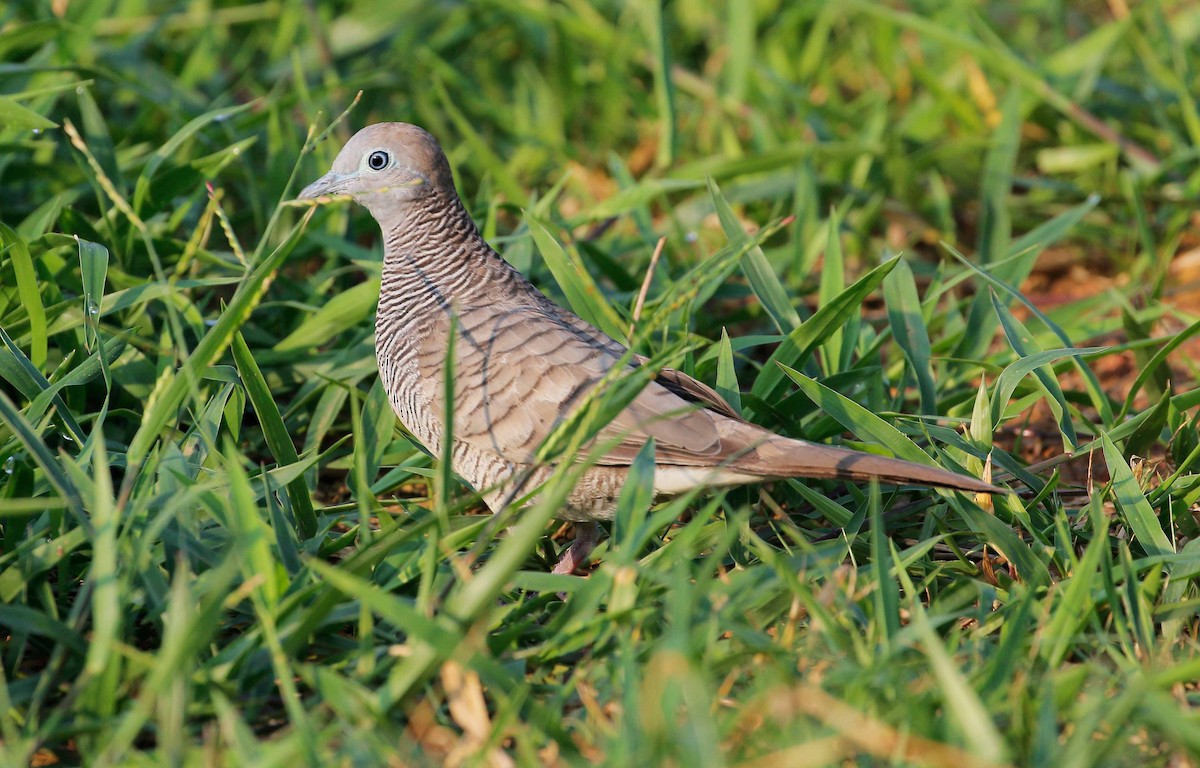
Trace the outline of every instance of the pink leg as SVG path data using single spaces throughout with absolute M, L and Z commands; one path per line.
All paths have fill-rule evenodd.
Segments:
M 575 522 L 576 537 L 573 542 L 564 552 L 560 560 L 551 572 L 557 574 L 572 574 L 582 565 L 586 563 L 587 559 L 599 540 L 599 525 L 593 522 Z

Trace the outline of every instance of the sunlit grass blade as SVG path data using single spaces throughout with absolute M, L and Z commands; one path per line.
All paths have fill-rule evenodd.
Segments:
M 842 326 L 851 315 L 857 315 L 861 310 L 861 302 L 877 288 L 896 265 L 897 259 L 893 258 L 876 267 L 839 294 L 834 300 L 826 304 L 787 336 L 768 360 L 752 387 L 751 392 L 762 400 L 770 402 L 779 396 L 782 387 L 786 380 L 781 366 L 787 366 L 796 369 L 803 366 L 813 352 L 833 329 Z
M 114 646 L 120 638 L 123 618 L 121 607 L 121 582 L 118 572 L 118 530 L 121 523 L 112 493 L 111 471 L 103 440 L 98 440 L 93 451 L 92 496 L 87 506 L 95 529 L 93 544 L 94 555 L 88 578 L 91 588 L 92 628 L 84 670 L 91 675 L 102 675 L 109 664 L 117 663 L 111 657 Z
M 598 287 L 576 258 L 558 243 L 542 222 L 527 216 L 527 223 L 538 249 L 566 297 L 569 305 L 582 318 L 617 340 L 625 339 L 625 331 L 612 306 L 604 299 Z
M 958 261 L 980 276 L 991 285 L 1001 291 L 1003 295 L 1012 297 L 1018 301 L 1036 317 L 1067 347 L 1072 346 L 1069 336 L 1060 326 L 1048 317 L 1026 297 L 1010 285 L 998 279 L 985 270 L 971 263 L 951 247 L 950 251 Z M 1076 369 L 1083 378 L 1091 403 L 1100 415 L 1101 424 L 1111 429 L 1114 423 L 1112 407 L 1108 397 L 1101 387 L 1095 372 L 1086 366 L 1077 363 Z
M 1069 578 L 1059 591 L 1055 604 L 1058 608 L 1041 627 L 1037 647 L 1040 656 L 1050 665 L 1056 667 L 1062 663 L 1069 652 L 1076 636 L 1088 619 L 1098 585 L 1099 571 L 1105 559 L 1110 557 L 1104 535 L 1108 529 L 1108 521 L 1097 494 L 1088 511 L 1092 519 L 1095 536 L 1079 558 L 1070 564 Z
M 999 427 L 1003 420 L 1002 416 L 1008 404 L 1021 381 L 1034 371 L 1065 357 L 1083 355 L 1100 351 L 1103 348 L 1074 348 L 1037 351 L 1022 357 L 1007 366 L 996 379 L 991 400 L 991 423 L 993 429 Z
M 893 336 L 903 352 L 917 381 L 920 395 L 921 413 L 934 415 L 937 411 L 937 397 L 931 362 L 932 355 L 928 331 L 911 269 L 901 258 L 897 266 L 883 282 L 889 322 Z
M 1150 555 L 1173 553 L 1176 549 L 1165 533 L 1157 516 L 1139 487 L 1128 464 L 1108 434 L 1102 432 L 1100 436 L 1106 462 L 1112 477 L 1114 494 L 1123 517 L 1132 530 L 1140 546 Z
M 793 307 L 785 289 L 759 245 L 753 245 L 745 251 L 740 263 L 750 285 L 779 330 L 785 334 L 792 332 L 800 323 L 799 315 Z M 750 240 L 729 204 L 714 181 L 710 178 L 709 191 L 723 230 L 732 245 L 739 247 Z
M 733 408 L 735 412 L 741 412 L 741 389 L 736 374 L 732 348 L 728 334 L 723 328 L 718 351 L 718 361 L 715 387 L 717 391 Z
M 1070 451 L 1076 448 L 1079 441 L 1075 431 L 1073 420 L 1063 391 L 1052 368 L 1047 365 L 1032 368 L 1032 372 L 1047 395 L 1045 401 L 1056 417 L 1066 450 Z M 993 295 L 993 306 L 1010 344 L 1018 355 L 1024 358 L 1043 352 L 1031 333 Z
M 293 352 L 320 346 L 346 330 L 361 325 L 372 313 L 378 298 L 380 283 L 379 278 L 372 278 L 334 295 L 316 311 L 308 316 L 287 336 L 276 344 L 274 349 L 278 352 Z
M 231 342 L 234 334 L 253 308 L 261 299 L 264 285 L 299 241 L 311 211 L 300 224 L 295 227 L 286 239 L 247 276 L 217 321 L 207 332 L 178 373 L 161 378 L 152 396 L 140 427 L 131 441 L 127 452 L 129 465 L 134 468 L 142 462 L 152 445 L 204 371 Z M 132 473 L 126 476 L 128 482 L 134 477 Z
M 843 250 L 841 246 L 841 222 L 836 208 L 833 208 L 827 221 L 827 239 L 820 276 L 818 295 L 819 306 L 829 305 L 845 288 L 845 267 Z M 854 344 L 858 336 L 860 317 L 853 314 L 848 317 L 843 325 L 833 327 L 822 347 L 824 352 L 824 371 L 828 376 L 842 371 L 849 365 Z
M 667 28 L 668 20 L 665 15 L 663 4 L 656 0 L 640 5 L 637 10 L 640 14 L 650 49 L 648 59 L 652 69 L 655 100 L 659 130 L 656 164 L 660 167 L 670 166 L 675 160 L 677 142 L 675 88 L 671 70 L 671 53 Z
M 1133 406 L 1134 400 L 1142 390 L 1146 382 L 1168 359 L 1173 352 L 1190 339 L 1200 332 L 1200 320 L 1193 323 L 1185 329 L 1170 337 L 1141 368 L 1130 386 L 1130 390 L 1118 415 L 1118 420 L 1122 420 L 1126 417 Z
M 880 646 L 887 652 L 898 634 L 900 627 L 899 589 L 892 573 L 894 565 L 890 541 L 888 540 L 881 511 L 879 483 L 873 480 L 870 484 L 867 502 L 870 512 L 871 578 L 875 585 L 873 599 L 875 633 Z
M 781 366 L 785 375 L 800 387 L 803 392 L 816 403 L 823 412 L 831 416 L 846 429 L 861 439 L 879 443 L 889 450 L 898 458 L 925 464 L 932 464 L 930 457 L 896 428 L 865 408 L 818 382 L 787 366 Z
M 295 463 L 300 460 L 291 435 L 285 424 L 267 383 L 241 333 L 236 331 L 231 341 L 232 352 L 244 387 L 261 425 L 264 437 L 268 446 L 281 466 Z M 304 476 L 300 475 L 288 485 L 288 496 L 301 538 L 310 539 L 317 533 L 317 522 L 312 504 L 311 494 Z
M 634 535 L 641 526 L 654 499 L 655 445 L 652 438 L 642 447 L 630 468 L 629 477 L 621 491 L 614 520 L 613 536 L 614 541 L 624 545 L 620 549 L 622 558 L 627 562 L 636 554 L 629 549 L 633 544 Z
M 261 592 L 267 605 L 274 608 L 282 592 L 276 559 L 270 545 L 274 538 L 270 533 L 265 521 L 258 516 L 252 488 L 249 478 L 240 462 L 241 458 L 234 445 L 226 444 L 224 454 L 224 463 L 228 480 L 228 493 L 224 507 L 225 523 L 229 528 L 245 584 L 253 586 L 254 591 Z
M 981 210 L 981 219 L 977 241 L 978 261 L 984 264 L 1000 261 L 1007 253 L 1011 235 L 1011 225 L 1008 201 L 1011 192 L 1013 168 L 1020 141 L 1019 132 L 1022 95 L 1019 89 L 1011 88 L 1005 98 L 1002 121 L 993 134 L 983 172 Z M 981 356 L 991 340 L 995 327 L 987 296 L 979 291 L 972 301 L 967 317 L 965 332 L 956 351 L 956 356 L 972 358 Z
M 1164 392 L 1153 407 L 1149 409 L 1149 414 L 1134 432 L 1128 438 L 1125 448 L 1125 454 L 1132 457 L 1137 456 L 1144 456 L 1152 451 L 1154 446 L 1163 440 L 1164 431 L 1168 426 L 1168 421 L 1171 414 L 1171 405 L 1170 390 Z

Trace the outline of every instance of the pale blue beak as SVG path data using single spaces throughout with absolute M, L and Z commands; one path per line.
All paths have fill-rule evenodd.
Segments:
M 313 199 L 324 196 L 338 194 L 342 192 L 347 182 L 353 178 L 353 174 L 339 174 L 331 171 L 304 188 L 298 195 L 298 199 Z

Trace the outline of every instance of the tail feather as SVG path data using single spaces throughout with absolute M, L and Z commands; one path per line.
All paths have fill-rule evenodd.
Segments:
M 731 468 L 764 477 L 778 478 L 801 477 L 818 479 L 829 478 L 864 481 L 874 478 L 884 482 L 921 484 L 981 493 L 1008 493 L 1002 489 L 978 479 L 939 468 L 832 446 L 821 445 L 793 439 L 774 437 L 758 447 L 751 453 L 733 463 Z

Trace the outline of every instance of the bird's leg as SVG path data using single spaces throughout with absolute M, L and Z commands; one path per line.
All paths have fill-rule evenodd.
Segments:
M 576 537 L 573 542 L 565 551 L 552 572 L 556 574 L 571 574 L 580 566 L 584 564 L 599 540 L 599 525 L 594 522 L 575 522 Z

